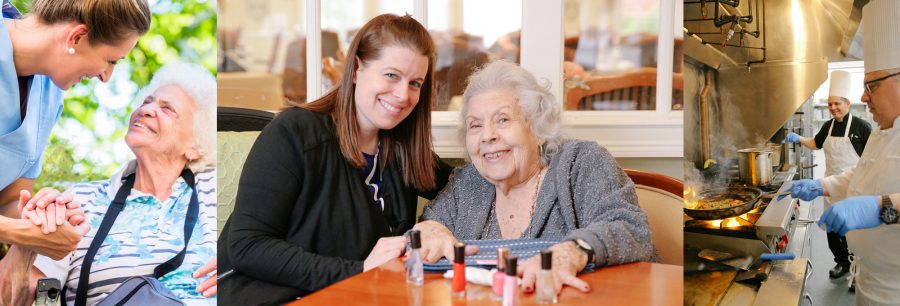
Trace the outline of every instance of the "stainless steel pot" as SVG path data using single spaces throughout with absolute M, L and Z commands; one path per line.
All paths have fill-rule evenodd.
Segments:
M 773 169 L 771 161 L 772 150 L 766 148 L 751 148 L 738 150 L 740 180 L 744 183 L 751 186 L 762 186 L 769 183 L 773 175 Z

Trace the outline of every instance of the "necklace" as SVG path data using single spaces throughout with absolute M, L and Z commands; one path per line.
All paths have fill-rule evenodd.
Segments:
M 538 176 L 532 196 L 531 202 L 531 206 L 528 220 L 526 224 L 528 231 L 526 237 L 530 237 L 532 233 L 532 227 L 530 223 L 532 221 L 537 203 L 537 197 L 544 173 L 545 169 L 541 169 L 537 175 Z M 496 207 L 496 200 L 497 196 L 495 196 L 491 204 L 491 215 L 495 216 L 498 221 L 498 228 L 500 228 L 501 234 L 502 238 L 502 229 L 500 226 L 499 214 Z M 512 212 L 507 219 L 511 222 L 515 215 Z

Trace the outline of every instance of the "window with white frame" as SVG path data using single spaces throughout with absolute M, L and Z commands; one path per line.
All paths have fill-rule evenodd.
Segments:
M 231 60 L 247 73 L 266 74 L 278 80 L 283 96 L 310 101 L 318 97 L 334 83 L 334 71 L 339 71 L 345 58 L 342 54 L 356 29 L 374 16 L 387 12 L 399 14 L 410 13 L 432 32 L 438 45 L 439 66 L 448 68 L 443 79 L 436 79 L 437 106 L 432 118 L 435 150 L 443 157 L 462 158 L 463 151 L 455 136 L 459 121 L 455 107 L 471 68 L 493 59 L 505 58 L 519 63 L 548 85 L 563 107 L 564 131 L 567 137 L 597 141 L 618 157 L 681 157 L 683 153 L 683 120 L 678 94 L 681 59 L 677 35 L 681 32 L 680 3 L 657 0 L 626 1 L 622 0 L 574 0 L 556 1 L 534 0 L 337 0 L 333 1 L 311 0 L 297 1 L 279 0 L 253 1 L 223 0 L 219 11 L 228 10 L 220 20 L 220 42 L 231 43 L 223 48 L 221 64 Z M 590 102 L 580 102 L 581 106 L 567 107 L 567 93 L 571 93 L 572 79 L 564 79 L 571 65 L 564 62 L 580 63 L 579 53 L 583 59 L 595 58 L 593 66 L 582 65 L 586 75 L 615 75 L 615 67 L 626 69 L 655 68 L 653 92 L 643 92 L 653 96 L 652 103 L 619 102 L 616 107 Z M 620 37 L 612 41 L 594 34 L 595 41 L 607 41 L 606 50 L 591 42 L 584 43 L 580 40 L 600 25 L 581 20 L 601 16 L 618 15 L 631 21 L 621 21 Z M 620 57 L 605 60 L 613 41 L 618 43 Z M 578 37 L 578 46 L 567 52 L 572 37 Z M 579 11 L 578 18 L 571 18 L 572 10 Z M 582 11 L 597 10 L 594 15 Z M 570 62 L 567 53 L 573 55 Z

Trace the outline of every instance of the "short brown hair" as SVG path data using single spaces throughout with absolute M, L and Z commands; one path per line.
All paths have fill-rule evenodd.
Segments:
M 382 50 L 390 46 L 400 46 L 409 48 L 428 58 L 429 62 L 426 76 L 421 88 L 419 101 L 409 116 L 392 129 L 380 131 L 381 157 L 383 164 L 394 162 L 400 163 L 404 183 L 421 191 L 430 190 L 435 187 L 435 171 L 436 159 L 433 153 L 431 137 L 431 119 L 433 84 L 433 74 L 435 63 L 435 46 L 430 34 L 422 25 L 409 15 L 401 16 L 390 14 L 383 14 L 372 19 L 359 30 L 349 46 L 347 60 L 342 78 L 337 86 L 316 101 L 307 103 L 289 101 L 288 105 L 304 108 L 312 111 L 330 113 L 335 123 L 342 154 L 351 165 L 358 168 L 365 166 L 366 162 L 359 148 L 359 123 L 355 105 L 355 85 L 353 81 L 358 65 L 381 57 Z M 357 56 L 362 63 L 356 63 Z
M 98 43 L 112 45 L 122 41 L 132 34 L 143 35 L 148 31 L 151 23 L 151 14 L 147 0 L 33 0 L 32 12 L 42 23 L 53 24 L 64 22 L 75 22 L 85 24 L 88 30 L 87 38 L 90 44 Z

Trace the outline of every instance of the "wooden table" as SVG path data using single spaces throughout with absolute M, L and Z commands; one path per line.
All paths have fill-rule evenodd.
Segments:
M 344 280 L 290 304 L 295 306 L 312 305 L 500 305 L 500 301 L 493 299 L 491 288 L 484 286 L 468 284 L 465 298 L 450 298 L 450 281 L 445 279 L 438 273 L 426 273 L 424 286 L 417 286 L 406 283 L 403 263 L 398 258 L 379 267 Z M 681 305 L 683 290 L 683 268 L 679 266 L 642 262 L 610 267 L 606 267 L 594 272 L 579 275 L 591 285 L 591 292 L 583 293 L 573 288 L 564 287 L 559 297 L 559 305 Z M 520 294 L 520 305 L 534 305 L 534 294 Z

